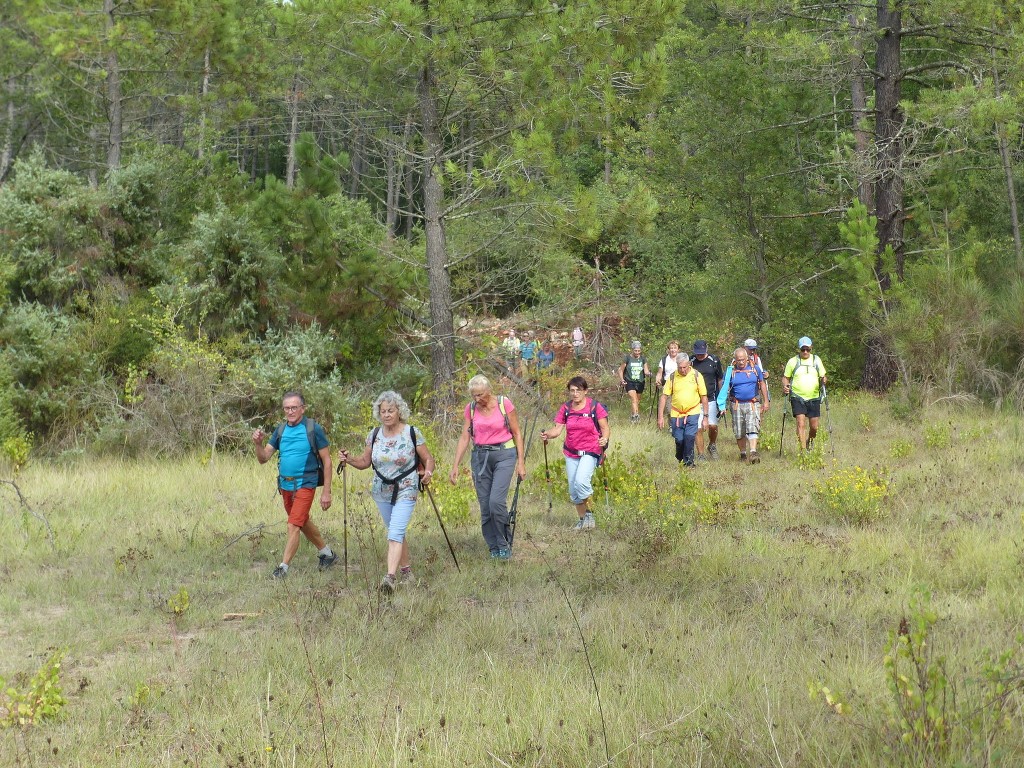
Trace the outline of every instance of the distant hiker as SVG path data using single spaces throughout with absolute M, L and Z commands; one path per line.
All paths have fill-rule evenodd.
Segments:
M 580 325 L 573 328 L 571 335 L 571 341 L 573 349 L 574 357 L 577 361 L 582 358 L 585 341 L 585 335 Z
M 321 509 L 325 511 L 331 507 L 331 458 L 326 434 L 319 424 L 305 417 L 305 400 L 299 391 L 289 391 L 284 394 L 282 401 L 285 420 L 275 429 L 268 442 L 264 444 L 265 433 L 259 428 L 252 433 L 256 457 L 261 465 L 269 461 L 274 452 L 278 451 L 278 486 L 287 516 L 288 532 L 282 560 L 272 574 L 273 578 L 282 579 L 287 576 L 290 563 L 298 548 L 300 532 L 318 549 L 320 571 L 334 565 L 337 557 L 325 542 L 318 528 L 310 519 L 310 511 L 317 487 L 323 485 L 320 500 Z
M 520 377 L 527 379 L 535 372 L 537 354 L 541 346 L 536 340 L 532 331 L 525 331 L 524 338 L 520 346 L 520 364 L 519 369 Z
M 550 340 L 545 340 L 542 344 L 540 351 L 538 353 L 538 370 L 549 370 L 555 361 L 555 352 L 552 347 Z
M 719 392 L 718 405 L 720 411 L 724 411 L 727 402 L 732 402 L 733 424 L 734 433 L 740 453 L 740 460 L 745 462 L 749 458 L 750 463 L 757 463 L 761 460 L 757 450 L 761 415 L 769 409 L 767 390 L 762 373 L 750 364 L 748 353 L 745 347 L 735 349 L 733 365 L 727 370 L 722 390 Z
M 492 558 L 507 560 L 511 557 L 511 542 L 507 499 L 513 473 L 521 480 L 526 477 L 523 443 L 517 410 L 509 397 L 493 395 L 490 381 L 484 375 L 476 375 L 469 382 L 469 390 L 472 400 L 465 408 L 463 429 L 457 445 L 449 480 L 454 485 L 458 483 L 459 466 L 467 449 L 472 441 L 471 470 L 480 509 L 482 534 Z
M 717 397 L 723 383 L 724 374 L 721 363 L 717 357 L 708 353 L 708 343 L 704 340 L 698 340 L 694 343 L 691 366 L 703 376 L 708 398 L 707 418 L 702 415 L 702 428 L 698 429 L 696 437 L 697 460 L 717 459 L 718 413 Z M 705 455 L 704 434 L 704 420 L 707 424 L 707 450 Z
M 517 368 L 521 345 L 521 341 L 517 338 L 515 329 L 508 329 L 506 337 L 502 342 L 502 346 L 507 372 L 510 375 L 514 374 Z
M 386 573 L 379 586 L 380 592 L 389 596 L 395 589 L 398 581 L 411 584 L 414 580 L 408 543 L 406 535 L 421 485 L 426 486 L 433 476 L 435 461 L 425 443 L 423 432 L 407 424 L 410 414 L 409 406 L 397 392 L 388 390 L 381 393 L 373 404 L 372 415 L 381 424 L 368 432 L 363 453 L 357 457 L 344 450 L 339 451 L 339 462 L 360 470 L 372 468 L 374 473 L 371 495 L 378 508 L 387 531 Z
M 673 340 L 668 343 L 666 355 L 659 360 L 655 381 L 657 387 L 662 387 L 668 379 L 676 370 L 676 358 L 681 350 L 680 342 Z
M 570 400 L 561 406 L 555 418 L 555 424 L 540 434 L 545 443 L 561 434 L 565 430 L 564 452 L 569 495 L 578 515 L 578 522 L 573 526 L 575 530 L 591 529 L 597 527 L 593 512 L 588 506 L 588 501 L 593 494 L 592 477 L 609 443 L 610 433 L 607 409 L 601 404 L 587 396 L 588 384 L 584 378 L 576 376 L 569 380 L 567 387 Z
M 670 417 L 671 432 L 676 444 L 676 459 L 689 467 L 695 467 L 694 445 L 703 417 L 705 429 L 709 410 L 708 394 L 704 377 L 692 367 L 689 355 L 685 352 L 677 354 L 676 363 L 677 369 L 665 383 L 660 400 L 658 428 L 663 429 L 665 425 L 664 408 L 667 401 L 671 400 Z
M 748 355 L 748 359 L 753 367 L 760 371 L 764 379 L 769 402 L 771 401 L 771 393 L 768 385 L 769 373 L 765 366 L 761 356 L 758 353 L 758 346 L 757 341 L 752 338 L 747 338 L 744 343 L 744 347 L 747 351 Z
M 621 384 L 629 396 L 632 410 L 631 423 L 638 424 L 640 420 L 639 407 L 640 399 L 644 391 L 646 379 L 651 375 L 646 359 L 642 356 L 642 345 L 637 339 L 631 342 L 631 352 L 626 357 L 619 370 L 619 376 Z
M 798 340 L 799 354 L 787 361 L 782 380 L 784 394 L 789 395 L 793 414 L 796 419 L 798 438 L 801 450 L 812 450 L 818 429 L 821 406 L 821 385 L 827 384 L 826 370 L 818 356 L 813 353 L 812 340 L 805 335 Z

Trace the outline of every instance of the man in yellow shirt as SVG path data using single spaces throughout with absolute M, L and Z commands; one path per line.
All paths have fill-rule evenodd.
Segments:
M 709 408 L 706 385 L 703 376 L 693 370 L 690 358 L 687 353 L 679 353 L 676 358 L 677 370 L 666 380 L 660 400 L 658 423 L 658 428 L 663 429 L 665 425 L 664 408 L 667 401 L 671 398 L 670 423 L 671 432 L 676 444 L 676 459 L 689 467 L 695 467 L 694 447 L 697 433 L 702 422 L 705 430 L 708 425 L 707 419 Z
M 801 450 L 811 450 L 817 433 L 820 416 L 822 385 L 827 384 L 826 370 L 819 357 L 813 354 L 812 340 L 805 336 L 798 340 L 799 354 L 788 361 L 784 371 L 782 380 L 784 393 L 790 397 L 792 412 L 797 422 L 797 433 Z

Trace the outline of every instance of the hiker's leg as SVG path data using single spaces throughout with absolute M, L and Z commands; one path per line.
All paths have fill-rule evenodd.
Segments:
M 282 562 L 287 566 L 297 551 L 300 538 L 300 532 L 309 522 L 309 515 L 315 489 L 309 488 L 301 488 L 294 491 L 281 491 L 283 501 L 288 518 L 288 533 Z M 323 541 L 321 537 L 318 549 L 323 548 Z
M 704 418 L 703 413 L 698 415 L 698 421 L 695 439 L 696 450 L 698 454 L 703 454 L 705 450 L 705 442 L 702 428 L 702 423 Z
M 490 503 L 494 478 L 492 457 L 493 451 L 473 450 L 471 454 L 471 467 L 480 510 L 481 529 L 484 540 L 490 550 L 496 550 L 501 546 L 498 542 L 497 529 L 493 517 Z
M 585 498 L 581 499 L 575 496 L 575 481 L 580 462 L 579 458 L 566 456 L 565 460 L 567 484 L 570 500 L 574 505 L 580 518 L 584 516 L 586 509 Z M 582 506 L 583 511 L 580 511 Z
M 575 461 L 576 465 L 570 490 L 571 499 L 579 512 L 580 505 L 585 506 L 585 502 L 593 495 L 592 478 L 597 466 L 597 458 L 588 455 L 584 455 Z
M 718 411 L 717 402 L 709 398 L 708 430 L 708 447 L 715 446 L 718 435 Z
M 629 392 L 630 401 L 631 401 L 632 414 L 638 414 L 639 410 L 639 406 L 640 394 L 636 389 L 630 389 Z
M 402 543 L 399 564 L 399 568 L 406 568 L 411 567 L 411 558 L 409 550 L 408 541 L 404 540 Z
M 302 533 L 310 543 L 314 545 L 318 551 L 324 548 L 325 542 L 317 526 L 310 519 L 301 529 Z
M 682 419 L 677 417 L 671 417 L 669 423 L 672 436 L 675 443 L 675 457 L 678 463 L 684 461 L 685 455 L 685 430 Z
M 491 452 L 494 456 L 490 462 L 493 466 L 492 479 L 488 504 L 490 511 L 493 530 L 498 549 L 508 548 L 508 542 L 510 534 L 508 500 L 508 493 L 515 470 L 517 458 L 517 452 L 515 448 L 509 448 Z
M 697 435 L 699 434 L 698 429 L 699 419 L 697 415 L 691 415 L 684 418 L 684 463 L 692 466 L 695 462 L 694 448 Z
M 388 537 L 387 574 L 396 575 L 402 562 L 403 554 L 408 558 L 408 552 L 405 542 L 406 532 L 417 500 L 399 498 L 391 509 L 388 524 Z
M 288 565 L 297 551 L 300 540 L 300 528 L 289 523 L 285 548 L 281 562 Z

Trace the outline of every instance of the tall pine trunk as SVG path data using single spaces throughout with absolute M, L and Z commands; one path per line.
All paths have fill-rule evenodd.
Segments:
M 106 86 L 108 129 L 107 154 L 107 172 L 117 169 L 120 165 L 123 137 L 122 93 L 119 61 L 113 39 L 116 22 L 114 0 L 104 0 L 104 22 L 107 39 L 106 69 Z

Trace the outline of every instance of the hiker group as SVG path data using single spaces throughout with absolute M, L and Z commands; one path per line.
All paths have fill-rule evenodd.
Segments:
M 682 352 L 678 341 L 670 341 L 653 377 L 659 431 L 668 426 L 675 444 L 675 459 L 686 467 L 718 459 L 718 426 L 723 415 L 731 418 L 740 460 L 756 465 L 762 459 L 758 447 L 762 416 L 771 407 L 767 373 L 753 338 L 734 350 L 726 368 L 710 351 L 706 340 L 698 339 L 690 352 Z M 410 409 L 400 394 L 389 390 L 378 395 L 371 412 L 379 425 L 369 431 L 359 454 L 339 449 L 337 473 L 343 475 L 347 467 L 373 470 L 371 494 L 387 532 L 386 572 L 378 588 L 389 595 L 401 584 L 414 582 L 407 532 L 419 492 L 426 491 L 458 568 L 458 561 L 429 488 L 436 464 L 422 431 L 409 423 Z M 511 398 L 495 394 L 489 378 L 478 374 L 467 383 L 470 399 L 463 410 L 463 423 L 448 479 L 455 486 L 459 480 L 459 466 L 467 452 L 480 511 L 481 532 L 491 558 L 505 562 L 512 557 L 519 486 L 526 477 L 525 457 L 530 443 L 525 444 L 517 410 Z M 328 440 L 321 426 L 305 417 L 305 402 L 300 392 L 290 391 L 282 399 L 284 418 L 269 437 L 259 428 L 252 435 L 258 461 L 265 464 L 278 451 L 278 486 L 289 526 L 282 560 L 271 575 L 285 579 L 302 534 L 317 548 L 320 570 L 331 568 L 338 559 L 309 517 L 317 486 L 323 486 L 319 503 L 324 512 L 332 505 L 332 465 Z M 576 511 L 575 530 L 595 529 L 593 478 L 612 439 L 607 407 L 589 395 L 589 383 L 578 374 L 566 382 L 567 398 L 558 409 L 553 424 L 539 433 L 543 443 L 549 513 L 552 507 L 547 443 L 565 433 L 562 447 L 569 498 Z M 798 353 L 786 361 L 781 386 L 796 423 L 800 451 L 813 449 L 826 392 L 827 373 L 808 336 L 798 340 Z M 511 330 L 502 344 L 506 374 L 514 368 L 522 377 L 549 367 L 554 359 L 549 340 L 540 346 L 529 332 L 522 343 Z M 640 405 L 651 372 L 640 341 L 634 341 L 617 372 L 623 392 L 629 395 L 632 424 L 641 422 Z M 347 503 L 343 495 L 345 562 L 347 574 Z M 584 338 L 578 327 L 571 338 L 575 355 Z M 513 477 L 517 478 L 512 503 L 508 503 Z

